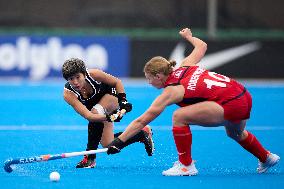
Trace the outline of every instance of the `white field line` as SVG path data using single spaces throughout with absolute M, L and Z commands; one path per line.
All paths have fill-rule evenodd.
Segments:
M 35 81 L 14 77 L 7 77 L 3 78 L 0 78 L 0 86 L 29 86 L 44 86 L 63 87 L 65 83 L 65 82 L 62 78 L 52 79 L 47 79 L 40 81 Z M 283 87 L 284 85 L 284 79 L 261 79 L 241 78 L 237 78 L 237 80 L 246 85 L 254 87 L 256 84 L 256 86 L 267 87 Z M 142 77 L 143 78 L 120 78 L 123 82 L 125 86 L 129 87 L 144 87 L 146 86 L 151 87 L 148 83 L 146 79 Z
M 76 126 L 72 126 L 54 125 L 56 126 L 40 125 L 29 126 L 23 125 L 25 126 L 13 125 L 1 125 L 0 127 L 0 131 L 16 131 L 14 130 L 21 131 L 26 131 L 24 130 L 30 131 L 35 130 L 33 131 L 50 130 L 59 130 L 57 131 L 64 130 L 87 130 L 87 126 L 85 125 Z M 257 130 L 261 131 L 272 130 L 284 130 L 284 126 L 280 125 L 278 126 L 247 126 L 248 131 L 249 130 Z M 217 127 L 202 127 L 193 125 L 192 127 L 191 125 L 191 130 L 206 130 L 204 131 L 211 130 L 224 130 L 223 126 Z M 165 130 L 171 130 L 173 126 L 156 126 L 152 125 L 151 128 L 154 130 L 160 131 Z M 115 126 L 114 129 L 117 130 L 123 130 L 126 128 L 126 124 L 125 126 Z

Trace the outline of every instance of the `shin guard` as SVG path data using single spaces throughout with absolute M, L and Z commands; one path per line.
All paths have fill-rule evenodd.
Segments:
M 85 150 L 94 150 L 98 149 L 99 144 L 102 136 L 104 125 L 102 122 L 89 122 L 88 127 L 88 138 L 87 149 Z M 88 158 L 96 158 L 96 154 L 92 154 L 88 156 L 90 157 Z
M 247 131 L 248 135 L 247 138 L 241 141 L 239 141 L 239 144 L 245 149 L 251 153 L 256 157 L 263 163 L 265 162 L 269 153 L 260 143 L 254 135 Z
M 178 153 L 179 160 L 183 165 L 187 166 L 191 164 L 192 160 L 191 154 L 192 136 L 191 131 L 189 126 L 185 126 L 181 127 L 174 126 L 172 130 L 173 132 L 174 139 Z

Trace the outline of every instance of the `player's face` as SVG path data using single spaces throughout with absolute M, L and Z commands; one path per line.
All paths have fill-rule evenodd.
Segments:
M 148 81 L 148 83 L 152 85 L 154 87 L 158 89 L 159 89 L 163 88 L 164 84 L 163 86 L 163 81 L 161 77 L 160 78 L 160 74 L 158 74 L 154 76 L 150 74 L 146 73 L 145 72 L 145 76 Z
M 68 81 L 69 83 L 75 90 L 80 91 L 85 84 L 85 75 L 82 73 L 78 73 L 76 74 L 75 74 L 72 76 L 68 78 Z

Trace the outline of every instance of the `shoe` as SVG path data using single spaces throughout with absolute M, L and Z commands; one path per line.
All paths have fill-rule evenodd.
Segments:
M 258 173 L 262 173 L 266 172 L 269 168 L 275 165 L 279 162 L 280 158 L 278 155 L 271 153 L 270 153 L 267 158 L 265 163 L 263 163 L 259 161 L 257 171 Z
M 84 157 L 76 166 L 76 168 L 94 168 L 96 166 L 96 162 L 95 159 L 91 158 L 88 158 L 88 155 L 84 155 Z
M 144 143 L 146 152 L 147 152 L 148 156 L 152 156 L 154 151 L 154 144 L 152 136 L 153 135 L 151 127 L 148 125 L 146 126 L 145 126 L 142 130 L 144 134 L 144 136 L 142 140 L 138 142 Z
M 173 167 L 169 169 L 162 172 L 162 175 L 167 176 L 193 176 L 198 174 L 198 171 L 195 166 L 194 162 L 193 162 L 188 166 L 183 165 L 181 162 L 177 161 L 176 161 L 173 166 Z

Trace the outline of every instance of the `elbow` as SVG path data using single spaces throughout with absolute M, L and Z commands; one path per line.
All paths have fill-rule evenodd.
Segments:
M 201 43 L 199 47 L 200 57 L 203 57 L 205 54 L 207 50 L 207 45 L 204 41 L 203 43 Z
M 207 50 L 207 43 L 203 42 L 200 47 L 200 48 L 202 51 L 203 53 L 204 51 L 204 55 Z
M 116 81 L 114 86 L 123 85 L 122 80 L 118 78 L 116 78 Z
M 195 37 L 193 37 L 194 41 L 193 39 L 192 43 L 194 47 L 195 48 L 199 49 L 199 50 L 204 52 L 205 53 L 207 49 L 207 43 L 200 39 Z
M 117 82 L 122 84 L 122 80 L 118 78 L 117 77 Z
M 204 46 L 203 44 L 205 51 L 207 51 L 207 43 L 204 42 Z

